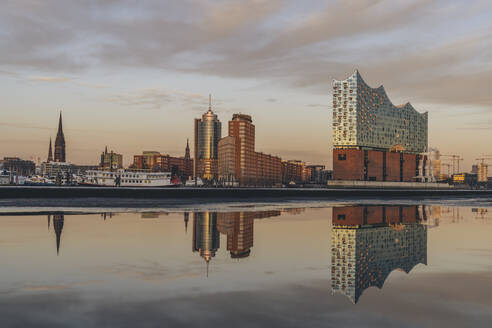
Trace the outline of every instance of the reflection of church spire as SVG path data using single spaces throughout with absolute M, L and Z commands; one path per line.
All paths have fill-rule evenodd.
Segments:
M 189 220 L 189 212 L 184 212 L 184 217 L 185 229 L 185 233 L 187 233 L 188 224 Z
M 199 252 L 200 256 L 205 260 L 207 268 L 207 277 L 208 273 L 209 262 L 215 255 L 220 246 L 220 235 L 217 229 L 217 213 L 206 212 L 204 213 L 194 213 L 193 220 L 193 243 L 192 248 L 193 252 Z
M 60 244 L 61 239 L 61 235 L 64 223 L 64 214 L 55 214 L 53 217 L 53 224 L 56 236 L 56 243 L 57 251 L 57 255 L 59 254 Z
M 48 215 L 48 232 L 50 228 L 51 215 Z

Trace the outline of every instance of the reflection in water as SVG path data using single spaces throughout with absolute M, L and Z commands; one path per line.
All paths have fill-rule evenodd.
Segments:
M 215 255 L 220 246 L 220 233 L 227 235 L 227 250 L 230 252 L 231 258 L 239 259 L 248 257 L 253 246 L 254 222 L 255 219 L 267 218 L 281 215 L 281 211 L 277 210 L 271 211 L 247 212 L 207 212 L 193 213 L 193 235 L 192 248 L 193 252 L 199 252 L 200 256 L 204 258 L 207 264 L 207 275 L 208 277 L 209 262 Z M 185 212 L 185 228 L 186 230 L 187 217 Z
M 184 218 L 185 230 L 185 234 L 187 233 L 189 218 L 189 212 L 184 212 Z
M 207 262 L 207 277 L 208 275 L 208 269 L 210 261 L 215 255 L 220 246 L 219 232 L 217 228 L 217 212 L 203 212 L 199 213 L 194 213 L 193 218 L 193 237 L 192 252 L 199 252 L 200 256 Z
M 257 219 L 272 217 L 281 215 L 281 211 L 261 211 L 259 212 L 234 212 L 218 213 L 218 230 L 227 236 L 227 250 L 230 251 L 231 258 L 235 258 L 238 259 L 248 257 L 253 246 L 254 220 Z
M 56 214 L 54 215 L 53 216 L 53 225 L 55 232 L 56 236 L 56 240 L 57 256 L 59 253 L 60 248 L 61 234 L 63 229 L 64 223 L 64 214 Z
M 427 226 L 421 223 L 427 216 L 427 209 L 414 206 L 349 206 L 332 208 L 332 291 L 344 294 L 351 299 L 352 303 L 357 303 L 359 298 L 365 289 L 374 286 L 382 288 L 385 281 L 392 271 L 398 269 L 409 273 L 414 266 L 420 263 L 427 264 Z

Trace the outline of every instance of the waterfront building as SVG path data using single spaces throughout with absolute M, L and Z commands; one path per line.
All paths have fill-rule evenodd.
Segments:
M 225 185 L 256 186 L 272 186 L 281 182 L 281 160 L 279 157 L 261 153 L 255 151 L 255 128 L 250 115 L 240 114 L 233 114 L 232 120 L 229 121 L 228 130 L 228 136 L 223 138 L 219 141 L 218 153 L 218 174 L 219 182 Z
M 342 81 L 333 80 L 333 179 L 338 180 L 388 181 L 417 181 L 421 177 L 427 176 L 429 172 L 425 172 L 428 167 L 426 157 L 421 154 L 427 151 L 428 143 L 428 112 L 420 113 L 415 110 L 410 103 L 398 106 L 393 105 L 386 94 L 383 86 L 372 88 L 365 83 L 357 70 L 353 75 Z
M 104 152 L 101 153 L 100 163 L 99 165 L 100 169 L 105 170 L 110 170 L 110 171 L 119 169 L 123 168 L 123 155 L 121 154 L 116 153 L 111 150 L 109 153 L 106 146 Z
M 305 162 L 298 160 L 282 160 L 282 182 L 285 184 L 293 183 L 300 184 L 308 181 L 311 175 L 311 169 L 306 166 Z
M 86 172 L 90 170 L 96 170 L 100 167 L 97 165 L 80 165 L 63 162 L 46 162 L 41 164 L 40 171 L 41 175 L 51 178 L 55 178 L 60 176 L 65 177 L 72 175 L 80 176 L 85 175 Z
M 145 151 L 140 155 L 134 155 L 134 161 L 130 168 L 140 170 L 148 170 L 156 172 L 171 172 L 174 176 L 178 176 L 185 180 L 193 175 L 193 161 L 190 156 L 189 142 L 187 141 L 184 157 L 174 157 L 167 154 L 162 154 L 156 151 Z
M 238 163 L 237 162 L 238 169 L 237 176 L 236 176 L 243 185 L 250 184 L 256 180 L 257 175 L 255 161 L 256 163 L 255 148 L 255 128 L 250 115 L 242 114 L 233 114 L 232 120 L 229 121 L 228 128 L 229 136 L 236 138 L 236 147 Z
M 54 161 L 57 162 L 66 162 L 66 148 L 62 125 L 62 117 L 61 112 L 60 112 L 58 129 L 55 141 L 54 157 Z M 50 143 L 51 145 L 51 141 L 50 139 Z
M 221 123 L 219 120 L 217 115 L 213 113 L 211 105 L 211 98 L 209 95 L 209 107 L 207 112 L 203 114 L 201 118 L 194 121 L 194 158 L 195 162 L 194 169 L 194 176 L 206 180 L 213 180 L 217 178 L 218 168 L 218 143 L 221 138 Z
M 390 273 L 398 269 L 408 274 L 418 263 L 427 264 L 427 227 L 424 223 L 426 210 L 415 206 L 346 206 L 346 207 L 333 207 L 332 246 L 332 292 L 345 294 L 353 303 L 357 303 L 363 292 L 370 287 L 375 286 L 381 289 Z
M 4 157 L 3 160 L 0 160 L 0 171 L 7 171 L 13 176 L 32 176 L 35 172 L 35 163 L 30 160 L 23 160 L 17 157 Z
M 485 163 L 479 163 L 477 166 L 477 180 L 479 183 L 483 183 L 488 181 L 488 165 Z
M 238 184 L 239 170 L 239 165 L 235 165 L 238 161 L 237 157 L 240 153 L 237 149 L 236 142 L 237 138 L 230 136 L 226 136 L 219 141 L 218 146 L 218 178 L 221 183 L 228 186 L 234 186 Z

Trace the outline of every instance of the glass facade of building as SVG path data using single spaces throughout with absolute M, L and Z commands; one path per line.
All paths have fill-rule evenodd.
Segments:
M 195 175 L 204 179 L 211 180 L 216 178 L 217 173 L 218 143 L 221 138 L 221 123 L 218 119 L 217 115 L 212 112 L 211 107 L 207 112 L 203 114 L 201 119 L 195 119 Z
M 346 148 L 395 149 L 409 153 L 422 153 L 427 151 L 428 139 L 428 113 L 418 113 L 409 102 L 400 106 L 393 105 L 386 93 L 383 86 L 372 88 L 365 83 L 357 70 L 350 77 L 342 81 L 333 80 L 333 144 L 335 148 Z

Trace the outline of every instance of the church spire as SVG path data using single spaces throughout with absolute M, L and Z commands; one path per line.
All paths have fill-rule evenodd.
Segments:
M 62 122 L 62 115 L 60 110 L 59 121 L 57 136 L 59 135 L 63 135 Z
M 185 159 L 189 159 L 190 157 L 190 153 L 189 140 L 187 137 L 187 144 L 185 150 Z
M 60 111 L 59 122 L 59 123 L 57 135 L 55 140 L 54 159 L 55 162 L 66 162 L 65 137 L 64 139 L 64 136 L 62 126 L 62 115 Z
M 52 140 L 50 136 L 50 138 L 49 149 L 47 161 L 48 163 L 53 161 L 52 145 Z

